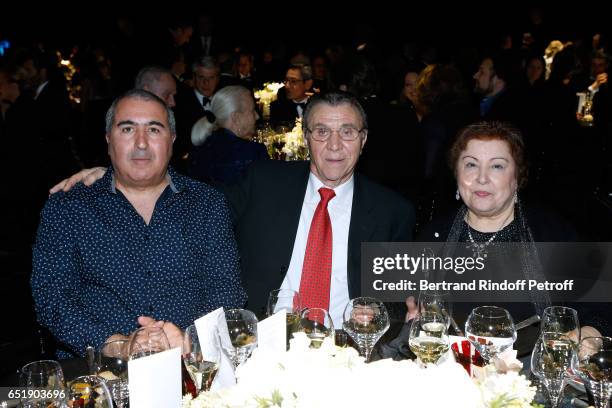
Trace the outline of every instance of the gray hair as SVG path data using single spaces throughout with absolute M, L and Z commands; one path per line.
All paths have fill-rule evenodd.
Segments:
M 308 65 L 292 65 L 286 70 L 296 70 L 300 71 L 301 78 L 304 82 L 305 81 L 312 79 L 312 68 Z
M 195 71 L 198 67 L 209 69 L 213 69 L 219 73 L 220 73 L 220 66 L 218 62 L 214 57 L 208 56 L 204 56 L 195 61 L 192 66 L 192 70 Z
M 347 92 L 336 91 L 322 94 L 316 94 L 312 97 L 309 100 L 303 115 L 302 125 L 303 133 L 306 134 L 306 132 L 312 112 L 316 106 L 325 104 L 334 107 L 345 104 L 354 108 L 358 113 L 362 122 L 362 129 L 368 129 L 367 118 L 365 111 L 355 96 Z
M 242 112 L 244 109 L 243 101 L 247 98 L 252 98 L 251 93 L 246 87 L 235 85 L 224 87 L 215 93 L 211 101 L 211 107 L 212 115 L 207 115 L 198 120 L 192 128 L 191 134 L 191 138 L 193 145 L 198 146 L 204 143 L 213 131 L 221 127 L 227 127 L 231 120 L 231 115 L 235 112 Z
M 176 135 L 176 120 L 173 112 L 162 99 L 150 92 L 140 89 L 132 89 L 115 99 L 109 108 L 106 114 L 105 129 L 107 134 L 111 133 L 113 124 L 115 119 L 116 111 L 118 104 L 125 99 L 137 99 L 145 101 L 155 102 L 159 104 L 163 107 L 167 115 L 169 130 L 172 135 Z
M 134 85 L 135 89 L 152 89 L 155 83 L 160 82 L 162 75 L 168 75 L 172 76 L 172 72 L 168 69 L 160 66 L 146 66 L 139 71 L 136 77 Z

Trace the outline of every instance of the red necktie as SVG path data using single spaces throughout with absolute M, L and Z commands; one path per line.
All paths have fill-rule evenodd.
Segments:
M 304 259 L 299 292 L 302 303 L 302 307 L 315 307 L 329 310 L 332 257 L 332 227 L 330 218 L 327 207 L 330 200 L 335 196 L 335 192 L 331 189 L 321 187 L 319 191 L 321 199 L 316 209 L 310 226 Z

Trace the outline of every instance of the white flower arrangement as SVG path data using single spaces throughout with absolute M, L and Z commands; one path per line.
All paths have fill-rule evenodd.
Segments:
M 293 128 L 290 131 L 282 133 L 276 133 L 271 129 L 261 131 L 258 136 L 257 140 L 264 143 L 266 146 L 270 157 L 277 159 L 283 159 L 287 161 L 298 160 L 307 160 L 309 156 L 308 148 L 303 137 L 302 124 L 302 118 L 297 118 Z
M 499 374 L 492 365 L 486 370 L 486 375 L 473 381 L 459 364 L 450 361 L 425 369 L 411 361 L 382 360 L 366 364 L 354 349 L 336 347 L 328 338 L 319 349 L 310 349 L 310 340 L 304 333 L 296 333 L 288 353 L 272 354 L 256 349 L 250 359 L 236 370 L 237 386 L 213 392 L 202 392 L 196 399 L 186 396 L 183 401 L 183 408 L 314 408 L 336 406 L 365 407 L 380 406 L 450 406 L 457 408 L 529 408 L 536 391 L 526 378 L 515 373 Z
M 262 89 L 254 91 L 254 95 L 255 99 L 259 101 L 262 105 L 262 114 L 265 119 L 268 119 L 270 114 L 270 104 L 277 99 L 278 90 L 285 85 L 281 83 L 264 83 L 264 87 Z

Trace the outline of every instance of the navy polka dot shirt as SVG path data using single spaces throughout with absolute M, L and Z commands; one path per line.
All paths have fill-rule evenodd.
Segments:
M 63 347 L 81 356 L 88 345 L 98 347 L 111 335 L 117 333 L 128 334 L 137 328 L 137 318 L 142 315 L 172 322 L 183 329 L 202 315 L 219 307 L 243 307 L 247 298 L 240 282 L 239 258 L 232 228 L 228 206 L 223 195 L 210 186 L 180 175 L 169 169 L 170 183 L 158 200 L 148 226 L 120 191 L 115 189 L 113 171 L 111 167 L 91 188 L 80 184 L 67 193 L 57 193 L 50 197 L 43 210 L 33 254 L 32 288 L 39 322 L 53 333 Z

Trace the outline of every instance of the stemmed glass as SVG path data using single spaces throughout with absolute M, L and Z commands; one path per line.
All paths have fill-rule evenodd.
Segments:
M 421 291 L 419 294 L 418 303 L 420 312 L 433 312 L 448 316 L 448 324 L 450 324 L 450 316 L 452 316 L 452 304 L 450 301 L 450 296 L 449 292 L 435 291 Z
M 235 368 L 246 361 L 257 345 L 257 326 L 258 320 L 254 313 L 248 310 L 242 309 L 230 309 L 225 311 L 226 328 L 228 332 L 231 345 L 227 345 L 225 342 L 221 341 L 222 346 L 229 356 L 232 361 Z M 220 327 L 221 331 L 224 328 Z
M 448 334 L 448 321 L 449 319 L 447 315 L 430 311 L 423 311 L 413 319 L 409 334 L 409 346 L 412 352 L 415 353 L 423 365 L 434 364 L 447 352 L 450 346 L 450 342 Z
M 335 341 L 335 332 L 332 320 L 327 310 L 320 308 L 307 308 L 302 311 L 298 331 L 303 332 L 311 339 L 310 348 L 320 348 L 325 338 L 329 338 L 333 341 Z
M 612 338 L 608 337 L 586 337 L 581 341 L 579 346 L 574 352 L 571 365 L 574 372 L 578 374 L 593 395 L 594 403 L 596 408 L 608 408 L 612 392 Z
M 500 353 L 512 346 L 516 340 L 517 335 L 513 320 L 507 310 L 496 306 L 481 306 L 473 309 L 468 318 L 465 325 L 466 336 L 472 345 L 476 348 L 487 363 L 488 363 Z
M 541 332 L 554 332 L 566 335 L 570 338 L 575 338 L 576 345 L 580 340 L 580 327 L 577 310 L 571 308 L 560 306 L 550 306 L 545 309 L 542 316 L 541 327 Z
M 576 344 L 568 337 L 562 333 L 552 332 L 542 332 L 539 339 L 536 343 L 531 358 L 531 370 L 543 383 L 548 393 L 552 408 L 555 408 L 558 404 L 563 390 L 565 377 L 568 370 L 571 366 L 572 357 L 576 348 Z
M 128 375 L 127 367 L 128 359 L 129 339 L 106 342 L 102 345 L 96 355 L 96 369 L 97 375 L 105 379 L 113 400 L 118 408 L 123 408 L 128 406 L 129 402 Z
M 301 310 L 301 301 L 298 292 L 288 289 L 277 289 L 271 291 L 268 298 L 266 315 L 270 316 L 282 310 L 286 310 L 287 340 L 287 346 L 289 345 L 289 341 L 292 336 L 292 334 L 298 330 Z
M 220 364 L 221 354 L 218 338 L 215 332 L 207 338 L 202 340 L 207 342 L 202 346 L 195 325 L 190 325 L 185 332 L 182 350 L 183 360 L 186 369 L 195 386 L 197 394 L 202 390 L 207 391 L 209 390 L 217 372 Z
M 367 363 L 370 358 L 372 350 L 375 344 L 390 327 L 390 321 L 388 313 L 383 303 L 375 298 L 363 297 L 359 297 L 349 301 L 344 311 L 344 316 L 343 329 L 354 341 L 358 346 L 360 354 L 365 357 Z
M 68 407 L 75 407 L 102 408 L 113 408 L 112 398 L 108 389 L 105 381 L 102 377 L 91 375 L 78 377 L 68 384 Z
M 61 367 L 57 361 L 51 360 L 42 360 L 26 364 L 20 371 L 20 375 L 19 382 L 21 387 L 44 389 L 45 393 L 33 396 L 27 396 L 21 399 L 21 403 L 24 408 L 36 408 L 63 407 L 65 403 L 65 397 L 64 376 Z
M 132 333 L 128 350 L 128 355 L 131 360 L 151 355 L 170 349 L 169 341 L 162 328 L 155 326 L 146 326 L 138 329 Z

